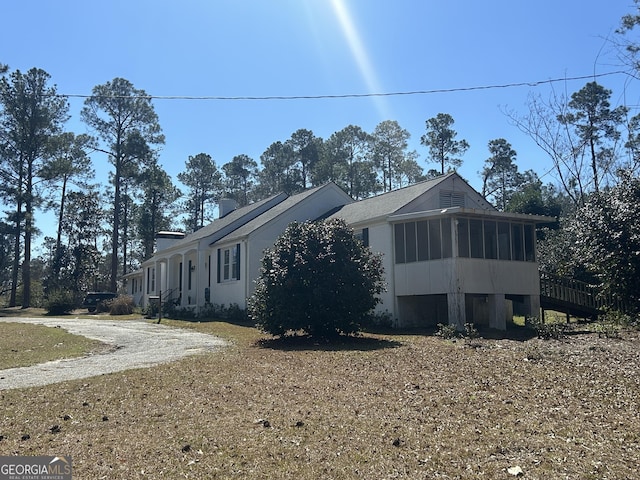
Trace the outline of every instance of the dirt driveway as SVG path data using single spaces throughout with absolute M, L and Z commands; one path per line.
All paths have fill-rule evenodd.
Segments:
M 53 361 L 31 366 L 0 370 L 0 390 L 38 386 L 132 369 L 152 366 L 173 361 L 189 355 L 215 350 L 224 346 L 225 342 L 217 337 L 187 330 L 149 323 L 142 320 L 131 320 L 121 321 L 89 319 L 22 318 L 2 317 L 0 322 L 17 322 L 39 324 L 51 327 L 60 327 L 71 333 L 102 341 L 111 347 L 104 353 L 77 358 Z

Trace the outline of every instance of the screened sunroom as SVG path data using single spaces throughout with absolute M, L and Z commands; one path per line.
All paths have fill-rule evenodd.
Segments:
M 390 216 L 389 221 L 393 224 L 394 284 L 397 311 L 405 326 L 423 326 L 449 322 L 461 330 L 466 322 L 504 329 L 507 322 L 512 320 L 514 308 L 523 315 L 537 316 L 539 309 L 539 277 L 536 259 L 535 224 L 550 221 L 545 217 L 454 207 L 441 210 Z

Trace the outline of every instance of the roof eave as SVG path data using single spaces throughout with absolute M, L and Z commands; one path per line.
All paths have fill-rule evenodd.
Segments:
M 487 217 L 517 220 L 535 224 L 550 223 L 557 221 L 556 217 L 498 211 L 460 207 L 452 207 L 448 208 L 402 214 L 389 215 L 387 219 L 390 223 L 394 223 L 416 219 L 434 217 L 439 217 L 447 215 L 460 215 L 482 217 Z

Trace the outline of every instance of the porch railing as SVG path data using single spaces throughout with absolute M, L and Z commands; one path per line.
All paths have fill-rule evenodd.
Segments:
M 544 272 L 540 272 L 540 287 L 541 303 L 544 308 L 565 307 L 570 310 L 581 311 L 589 314 L 593 316 L 603 312 L 608 309 L 624 311 L 624 305 L 618 300 L 609 295 L 605 295 L 597 288 L 585 282 Z

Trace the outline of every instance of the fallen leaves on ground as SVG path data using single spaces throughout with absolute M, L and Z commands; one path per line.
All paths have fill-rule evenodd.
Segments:
M 77 478 L 293 478 L 440 478 L 491 479 L 518 476 L 529 479 L 619 479 L 635 477 L 640 460 L 640 342 L 637 332 L 626 332 L 621 339 L 606 339 L 590 333 L 572 335 L 562 341 L 534 339 L 480 339 L 452 342 L 428 335 L 369 335 L 339 344 L 262 341 L 257 331 L 239 328 L 235 346 L 215 353 L 193 357 L 167 365 L 18 391 L 0 391 L 3 410 L 0 420 L 0 455 L 71 455 Z M 212 324 L 195 327 L 215 334 L 221 325 Z M 68 420 L 54 432 L 63 411 Z

